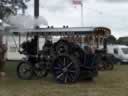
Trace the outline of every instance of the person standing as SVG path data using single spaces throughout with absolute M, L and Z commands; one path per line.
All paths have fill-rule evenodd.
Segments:
M 3 37 L 2 33 L 0 33 L 0 77 L 4 77 L 5 76 L 5 72 L 4 68 L 6 60 L 5 54 L 6 56 L 7 47 L 4 43 L 3 45 L 3 39 L 2 41 Z

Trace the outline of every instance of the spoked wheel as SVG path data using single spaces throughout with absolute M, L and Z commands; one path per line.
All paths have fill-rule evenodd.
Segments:
M 77 63 L 76 58 L 69 56 L 58 56 L 52 66 L 53 74 L 56 80 L 60 83 L 72 83 L 77 81 L 80 73 L 80 70 L 78 62 Z
M 48 74 L 48 69 L 46 64 L 42 64 L 38 66 L 37 66 L 34 71 L 35 75 L 36 75 L 37 79 L 40 79 L 47 76 Z
M 21 79 L 25 80 L 29 80 L 32 79 L 33 75 L 33 72 L 31 64 L 28 64 L 28 62 L 24 62 L 26 61 L 19 63 L 19 65 L 17 67 L 17 76 Z

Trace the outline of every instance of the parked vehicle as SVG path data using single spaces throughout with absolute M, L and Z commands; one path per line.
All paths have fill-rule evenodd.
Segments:
M 107 52 L 108 54 L 112 54 L 115 58 L 114 63 L 118 63 L 119 64 L 124 63 L 128 63 L 128 46 L 124 45 L 108 45 L 107 48 Z

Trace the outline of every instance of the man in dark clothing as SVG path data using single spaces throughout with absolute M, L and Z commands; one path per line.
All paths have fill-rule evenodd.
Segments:
M 26 41 L 22 43 L 23 53 L 26 53 L 28 55 L 36 55 L 37 54 L 38 42 L 37 44 L 38 40 L 37 39 L 39 38 L 34 37 L 36 38 L 32 38 L 30 41 Z
M 4 67 L 6 60 L 5 56 L 7 49 L 7 48 L 4 44 L 0 44 L 0 75 L 1 77 L 5 75 L 4 68 Z
M 44 46 L 43 45 L 43 50 L 45 55 L 50 55 L 50 51 L 53 45 L 52 41 L 48 40 L 46 40 Z

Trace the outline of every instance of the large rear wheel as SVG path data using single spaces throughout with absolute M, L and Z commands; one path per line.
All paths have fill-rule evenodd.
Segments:
M 52 66 L 53 74 L 56 80 L 60 83 L 72 83 L 77 81 L 79 77 L 80 72 L 79 63 L 80 62 L 77 62 L 76 58 L 72 57 L 74 56 L 70 56 L 60 55 L 62 56 L 58 56 L 55 60 Z

